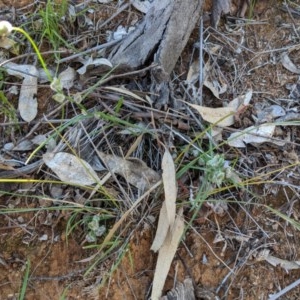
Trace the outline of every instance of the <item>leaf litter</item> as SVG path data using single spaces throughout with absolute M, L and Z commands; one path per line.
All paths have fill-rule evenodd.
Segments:
M 172 262 L 178 247 L 182 235 L 184 230 L 183 209 L 180 209 L 175 219 L 177 194 L 176 177 L 176 172 L 172 157 L 166 148 L 162 161 L 162 165 L 163 173 L 162 177 L 164 189 L 165 197 L 160 213 L 156 235 L 151 247 L 151 250 L 155 252 L 158 251 L 158 256 L 154 275 L 151 299 L 156 300 L 160 299 L 167 276 Z
M 143 217 L 149 213 L 156 215 L 151 208 L 164 197 L 152 250 L 159 251 L 155 276 L 155 288 L 152 292 L 154 298 L 161 296 L 164 284 L 165 290 L 173 287 L 168 278 L 173 277 L 176 284 L 184 281 L 182 274 L 187 274 L 182 265 L 174 256 L 177 251 L 192 271 L 192 275 L 202 287 L 201 298 L 205 289 L 213 288 L 216 295 L 224 295 L 220 282 L 229 283 L 233 295 L 236 286 L 242 286 L 246 296 L 253 290 L 262 292 L 262 297 L 276 291 L 278 286 L 270 286 L 279 270 L 265 264 L 251 270 L 246 265 L 250 247 L 261 248 L 268 239 L 269 232 L 274 235 L 274 241 L 287 240 L 291 243 L 291 236 L 298 234 L 287 224 L 282 227 L 276 227 L 282 221 L 270 217 L 263 211 L 243 206 L 244 202 L 253 205 L 254 192 L 248 188 L 227 190 L 231 176 L 224 177 L 220 184 L 221 194 L 211 195 L 206 200 L 210 202 L 200 208 L 190 229 L 193 233 L 185 236 L 184 247 L 178 246 L 183 228 L 183 219 L 191 217 L 189 198 L 193 198 L 197 207 L 197 196 L 202 197 L 204 164 L 192 166 L 185 175 L 175 180 L 174 159 L 180 174 L 182 167 L 201 157 L 212 147 L 215 154 L 221 152 L 228 156 L 226 160 L 237 172 L 237 185 L 253 184 L 252 178 L 258 177 L 273 180 L 272 174 L 284 178 L 283 184 L 289 185 L 273 204 L 282 211 L 297 217 L 298 207 L 294 203 L 292 192 L 296 195 L 297 170 L 291 168 L 288 173 L 285 163 L 290 160 L 282 153 L 290 153 L 291 149 L 297 154 L 297 130 L 292 123 L 284 124 L 281 118 L 297 114 L 296 91 L 293 97 L 287 96 L 285 86 L 297 84 L 297 59 L 293 51 L 281 50 L 282 38 L 278 38 L 281 31 L 265 32 L 269 42 L 267 46 L 257 37 L 264 36 L 258 31 L 253 37 L 250 29 L 264 31 L 264 27 L 254 21 L 262 15 L 269 17 L 262 11 L 247 23 L 232 21 L 229 15 L 224 28 L 221 15 L 228 12 L 228 7 L 222 7 L 222 1 L 213 1 L 220 8 L 213 21 L 216 30 L 205 31 L 205 43 L 196 49 L 188 45 L 188 51 L 205 49 L 204 82 L 197 84 L 200 68 L 191 72 L 186 83 L 190 91 L 181 88 L 182 74 L 187 73 L 191 55 L 182 54 L 181 65 L 168 75 L 172 77 L 169 97 L 173 101 L 157 103 L 149 92 L 149 77 L 159 79 L 162 74 L 156 70 L 146 76 L 126 70 L 124 78 L 118 74 L 110 76 L 104 86 L 100 84 L 103 75 L 102 62 L 110 68 L 110 61 L 104 62 L 105 53 L 94 49 L 96 36 L 85 34 L 90 31 L 93 18 L 99 18 L 99 29 L 109 19 L 103 32 L 110 32 L 121 37 L 116 44 L 134 33 L 127 29 L 137 28 L 137 20 L 144 17 L 131 7 L 131 16 L 108 0 L 105 7 L 100 3 L 94 3 L 96 8 L 72 15 L 72 21 L 82 13 L 87 17 L 78 29 L 84 35 L 91 58 L 81 53 L 84 77 L 78 76 L 79 59 L 67 57 L 59 79 L 62 88 L 69 98 L 61 99 L 61 104 L 53 103 L 43 86 L 25 97 L 32 99 L 33 109 L 27 116 L 20 112 L 25 125 L 20 132 L 15 130 L 4 136 L 4 143 L 11 145 L 9 149 L 2 148 L 5 164 L 13 157 L 19 159 L 21 164 L 19 177 L 49 179 L 52 171 L 62 181 L 63 190 L 58 193 L 50 193 L 51 197 L 72 197 L 80 195 L 90 207 L 103 209 L 97 216 L 97 228 L 111 228 L 106 236 L 94 238 L 102 252 L 115 235 L 128 241 L 126 233 L 127 224 L 135 224 L 129 245 L 139 245 L 146 233 L 144 220 L 151 220 Z M 139 265 L 153 256 L 140 247 L 130 253 L 134 265 L 123 269 L 130 285 L 138 276 L 138 283 L 133 285 L 133 290 L 143 289 L 136 297 L 143 299 L 148 282 L 144 285 L 145 269 L 153 270 L 153 262 L 139 270 Z M 84 196 L 84 190 L 73 191 L 71 186 L 63 186 L 65 182 L 83 185 L 97 185 L 100 181 L 117 202 L 118 208 L 109 207 L 107 199 L 96 191 L 88 196 Z M 36 142 L 42 146 L 34 151 L 34 145 L 25 146 L 27 141 L 33 142 L 32 135 L 51 136 L 61 145 L 59 139 L 63 136 L 64 149 L 50 153 L 42 144 L 46 141 Z M 232 243 L 229 235 L 223 237 L 227 247 L 220 251 L 219 245 L 214 245 L 215 231 L 222 231 L 229 226 L 237 234 L 246 233 L 248 239 L 237 239 Z M 199 99 L 190 97 L 189 91 L 199 96 L 198 84 L 207 87 L 199 111 L 199 116 L 194 117 L 185 104 L 197 105 Z M 45 165 L 38 164 L 39 172 L 31 173 L 23 163 L 33 151 L 38 158 L 44 157 Z M 42 221 L 41 212 L 36 222 L 44 225 L 35 232 L 38 243 L 45 243 L 44 239 L 53 233 L 45 226 L 54 222 Z M 222 136 L 202 141 L 203 130 L 212 124 L 221 125 Z M 236 257 L 229 268 L 241 276 L 234 277 L 220 268 L 220 255 L 230 259 L 234 253 Z M 275 257 L 287 258 L 292 254 L 290 249 L 283 250 L 279 242 L 276 246 L 270 245 Z M 43 199 L 47 197 L 48 189 L 44 184 L 42 189 L 26 187 L 24 195 L 39 195 L 41 189 Z M 117 222 L 102 225 L 98 218 L 107 209 Z M 65 33 L 70 35 L 65 39 L 78 49 L 82 49 L 81 39 L 72 40 L 71 25 Z M 164 194 L 156 197 L 161 183 L 160 168 L 166 173 L 163 182 Z M 77 219 L 85 222 L 80 230 L 92 223 L 92 216 L 84 213 L 84 218 Z M 143 125 L 141 130 L 136 131 L 126 128 L 130 122 Z M 160 82 L 161 89 L 150 89 L 156 93 L 166 92 L 166 82 Z M 113 278 L 110 299 L 121 299 L 117 296 Z M 179 211 L 176 218 L 174 203 L 185 208 L 183 214 Z M 254 278 L 258 278 L 256 272 L 261 272 L 260 277 L 264 279 L 258 288 Z M 121 276 L 122 293 L 126 294 L 126 281 Z M 167 156 L 165 149 L 160 146 L 161 139 L 172 154 Z M 181 118 L 190 126 L 176 127 Z M 124 17 L 128 22 L 114 22 L 116 16 Z M 191 145 L 202 150 L 197 154 L 189 150 Z M 245 9 L 232 1 L 231 9 Z M 294 34 L 291 28 L 283 28 L 289 37 Z M 135 5 L 139 10 L 147 14 L 148 8 Z M 19 199 L 13 199 L 15 207 L 24 203 Z M 245 277 L 250 278 L 247 286 L 239 279 Z M 58 221 L 69 217 L 58 212 Z M 31 58 L 19 64 L 31 66 Z M 88 98 L 81 97 L 87 89 L 91 92 Z M 269 194 L 265 185 L 258 193 Z M 9 174 L 6 164 L 0 174 Z M 265 5 L 263 1 L 256 4 L 257 10 Z M 39 82 L 45 82 L 33 69 Z M 235 146 L 228 144 L 233 140 L 242 147 Z M 6 199 L 5 205 L 12 205 L 12 199 Z M 165 166 L 160 165 L 162 158 L 167 158 Z M 47 219 L 55 218 L 55 214 L 48 213 Z M 279 142 L 276 134 L 281 130 L 282 135 Z M 237 104 L 230 100 L 238 98 L 242 101 Z M 61 107 L 66 113 L 61 120 Z M 238 131 L 239 135 L 231 136 L 232 131 Z M 74 237 L 81 245 L 80 235 Z M 275 5 L 269 8 L 264 7 L 267 11 L 275 9 Z M 76 96 L 80 101 L 68 101 Z M 261 107 L 255 107 L 258 102 L 264 103 Z M 282 235 L 283 228 L 287 228 L 286 235 Z M 280 42 L 276 47 L 274 36 Z M 282 287 L 288 283 L 279 280 Z M 213 192 L 216 187 L 210 187 L 208 191 Z M 206 238 L 202 241 L 197 232 Z M 8 261 L 5 250 L 4 263 Z M 68 253 L 75 261 L 79 259 Z M 223 208 L 221 215 L 218 204 Z M 128 273 L 135 268 L 135 274 Z M 109 14 L 103 16 L 107 8 Z M 128 152 L 131 157 L 122 154 Z M 290 39 L 287 44 L 294 44 Z M 283 262 L 277 261 L 274 266 Z M 160 272 L 159 265 L 164 267 Z

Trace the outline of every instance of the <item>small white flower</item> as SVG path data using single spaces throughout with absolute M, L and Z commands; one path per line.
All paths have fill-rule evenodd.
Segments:
M 7 21 L 0 21 L 0 37 L 4 37 L 9 35 L 12 31 L 13 30 L 13 26 Z

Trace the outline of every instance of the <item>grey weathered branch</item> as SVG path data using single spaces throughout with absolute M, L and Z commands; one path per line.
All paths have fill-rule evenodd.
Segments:
M 202 5 L 202 0 L 154 0 L 151 7 L 147 13 L 144 19 L 137 27 L 122 43 L 114 48 L 110 55 L 111 62 L 115 65 L 120 65 L 132 69 L 138 68 L 143 65 L 148 61 L 158 63 L 162 72 L 167 76 L 171 73 L 189 38 L 192 31 L 195 27 L 199 19 Z

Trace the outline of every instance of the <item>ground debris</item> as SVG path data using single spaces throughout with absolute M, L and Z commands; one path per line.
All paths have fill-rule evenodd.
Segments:
M 186 278 L 183 283 L 179 282 L 177 283 L 175 288 L 174 288 L 166 294 L 168 295 L 163 296 L 160 300 L 193 300 L 197 299 L 195 297 L 193 283 L 191 278 Z

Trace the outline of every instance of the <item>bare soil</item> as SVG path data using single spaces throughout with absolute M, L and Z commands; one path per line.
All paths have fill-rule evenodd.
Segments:
M 213 213 L 204 205 L 180 244 L 165 285 L 165 292 L 173 288 L 176 282 L 182 282 L 187 277 L 192 278 L 198 299 L 243 299 L 247 300 L 266 299 L 300 278 L 300 269 L 287 270 L 279 265 L 275 266 L 258 258 L 262 250 L 269 250 L 272 255 L 286 261 L 299 261 L 300 253 L 300 232 L 291 224 L 269 210 L 267 205 L 298 222 L 300 217 L 299 195 L 295 189 L 282 185 L 259 185 L 253 192 L 255 197 L 244 191 L 240 193 L 239 204 L 235 202 L 229 205 L 228 211 L 221 216 Z M 97 253 L 92 249 L 86 249 L 82 243 L 83 233 L 79 230 L 66 239 L 65 229 L 69 215 L 51 214 L 42 210 L 37 212 L 1 214 L 0 225 L 0 300 L 17 299 L 23 282 L 26 263 L 31 262 L 30 275 L 25 299 L 60 299 L 66 290 L 66 299 L 147 299 L 150 295 L 156 260 L 156 254 L 149 250 L 155 234 L 156 223 L 134 220 L 131 231 L 130 243 L 121 262 L 113 273 L 107 274 L 115 262 L 113 256 L 95 267 L 85 276 L 85 271 L 90 262 L 88 258 Z M 219 28 L 220 34 L 213 32 L 207 40 L 214 44 L 221 44 L 225 63 L 220 68 L 224 74 L 233 67 L 227 65 L 230 58 L 237 67 L 237 73 L 235 78 L 227 76 L 232 85 L 227 99 L 231 99 L 251 88 L 255 91 L 252 106 L 241 117 L 240 123 L 235 126 L 242 129 L 253 124 L 251 117 L 257 103 L 278 103 L 285 107 L 299 107 L 290 97 L 285 84 L 297 82 L 298 75 L 286 70 L 279 61 L 280 49 L 299 43 L 299 16 L 291 15 L 283 10 L 281 1 L 260 0 L 252 11 L 249 24 L 241 26 L 247 49 L 238 54 L 231 49 L 237 45 L 226 41 L 224 27 L 225 20 L 221 20 Z M 292 143 L 285 147 L 262 146 L 258 148 L 251 146 L 240 155 L 252 162 L 251 169 L 256 164 L 255 176 L 280 168 L 287 162 L 295 163 L 298 159 L 299 151 L 299 128 L 283 127 L 282 131 L 292 137 Z M 39 207 L 38 203 L 32 203 L 29 198 L 0 196 L 0 207 L 8 207 L 13 201 L 14 207 Z M 295 168 L 277 175 L 276 180 L 299 186 L 299 169 Z M 190 56 L 193 50 L 192 42 L 185 51 L 177 68 L 181 71 L 187 71 Z M 1 1 L 0 7 L 17 8 L 26 6 L 33 1 Z M 279 299 L 300 299 L 300 285 Z M 39 106 L 41 111 L 49 96 L 39 88 Z M 205 89 L 204 100 L 219 106 L 220 101 L 212 100 L 212 94 Z M 299 50 L 296 49 L 289 54 L 294 63 L 299 66 Z M 105 13 L 97 15 L 105 19 L 113 12 L 105 5 Z M 21 191 L 27 187 L 23 184 L 9 187 L 13 191 Z M 208 13 L 211 5 L 210 1 L 206 1 L 204 10 Z M 192 216 L 187 209 L 185 215 L 187 223 Z M 191 39 L 197 40 L 197 29 Z M 118 22 L 123 22 L 121 14 L 118 18 Z M 300 8 L 299 1 L 293 1 Z M 157 218 L 157 208 L 153 214 Z M 9 188 L 1 185 L 2 190 Z M 107 279 L 103 285 L 103 278 Z M 286 101 L 279 99 L 291 99 Z

